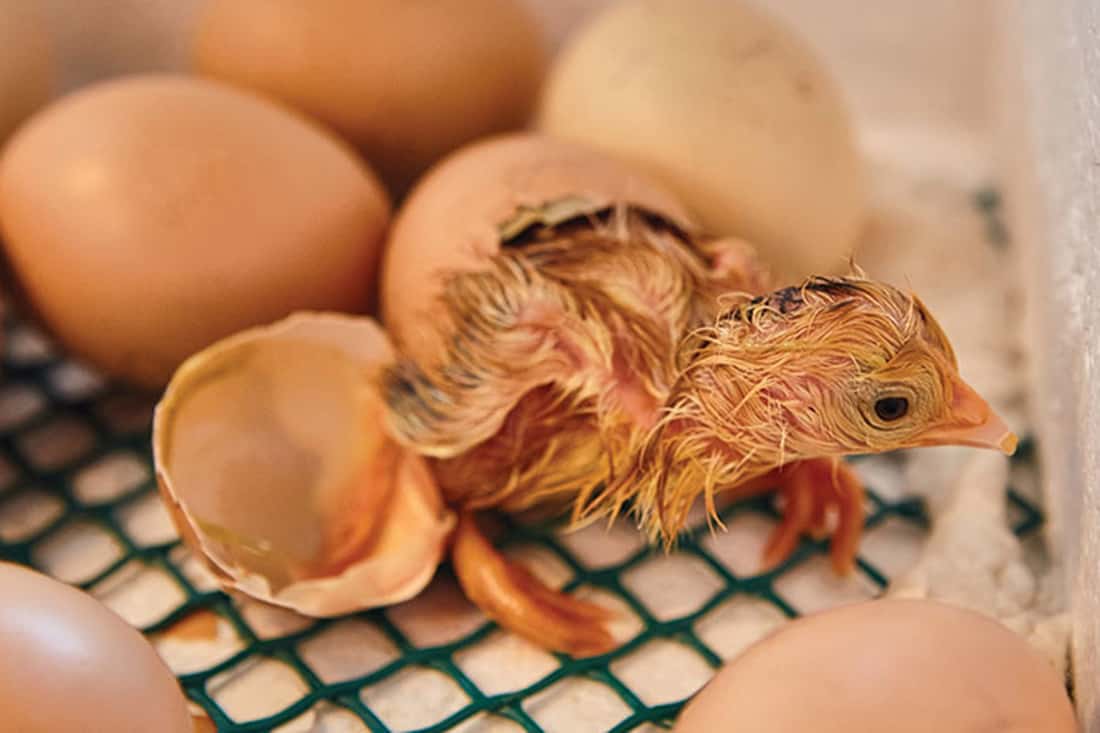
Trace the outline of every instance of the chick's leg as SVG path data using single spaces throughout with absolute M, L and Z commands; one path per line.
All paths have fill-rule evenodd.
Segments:
M 779 564 L 792 555 L 802 534 L 819 535 L 826 532 L 829 509 L 834 508 L 837 515 L 837 524 L 831 540 L 830 552 L 833 568 L 838 574 L 845 575 L 853 569 L 864 519 L 864 491 L 862 481 L 847 464 L 836 458 L 805 460 L 790 464 L 759 478 L 735 488 L 732 493 L 739 496 L 749 496 L 776 488 L 787 500 L 783 518 L 765 547 L 764 564 L 768 569 Z
M 541 646 L 577 656 L 590 656 L 604 653 L 614 648 L 615 642 L 605 625 L 612 615 L 609 610 L 549 588 L 527 570 L 510 562 L 492 546 L 479 527 L 473 514 L 467 512 L 460 517 L 452 551 L 452 563 L 459 581 L 468 598 L 501 626 L 516 633 Z

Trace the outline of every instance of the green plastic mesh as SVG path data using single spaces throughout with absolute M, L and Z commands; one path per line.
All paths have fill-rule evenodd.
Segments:
M 151 401 L 107 384 L 63 358 L 32 328 L 10 319 L 6 322 L 5 379 L 0 389 L 0 557 L 57 574 L 58 558 L 87 542 L 110 546 L 110 560 L 82 570 L 79 578 L 61 577 L 92 591 L 118 574 L 153 569 L 179 588 L 178 601 L 142 630 L 154 635 L 202 608 L 230 621 L 242 643 L 241 649 L 213 666 L 179 677 L 188 695 L 205 709 L 220 731 L 242 732 L 272 730 L 325 702 L 345 709 L 373 732 L 393 731 L 360 693 L 410 668 L 429 668 L 449 676 L 469 700 L 463 707 L 420 731 L 446 731 L 482 713 L 508 719 L 524 731 L 543 731 L 528 705 L 535 695 L 568 678 L 583 677 L 611 691 L 630 712 L 608 729 L 615 732 L 668 726 L 684 701 L 649 706 L 614 670 L 614 662 L 659 638 L 678 643 L 713 668 L 721 664 L 722 655 L 703 640 L 698 624 L 713 611 L 734 598 L 758 598 L 791 618 L 799 612 L 781 590 L 783 578 L 826 550 L 826 543 L 806 540 L 786 564 L 766 574 L 737 575 L 708 548 L 706 522 L 685 536 L 677 551 L 707 565 L 720 585 L 690 613 L 674 618 L 658 618 L 624 581 L 624 575 L 653 559 L 655 551 L 643 547 L 612 567 L 588 568 L 548 525 L 524 526 L 507 520 L 502 543 L 538 547 L 559 559 L 573 575 L 566 588 L 591 587 L 621 599 L 641 621 L 642 629 L 612 654 L 581 660 L 557 655 L 557 666 L 532 684 L 505 694 L 486 694 L 456 663 L 456 654 L 484 641 L 495 628 L 489 622 L 457 640 L 438 646 L 416 646 L 383 609 L 355 615 L 390 640 L 400 654 L 368 674 L 330 685 L 307 663 L 299 649 L 336 621 L 324 620 L 275 638 L 257 631 L 232 598 L 194 581 L 193 574 L 187 572 L 175 539 L 136 531 L 130 518 L 156 500 L 149 449 Z M 266 718 L 234 722 L 212 695 L 210 680 L 241 665 L 264 658 L 283 662 L 299 676 L 309 693 Z M 929 521 L 922 503 L 915 499 L 888 500 L 870 487 L 867 531 L 893 521 L 927 532 Z M 1035 532 L 1043 522 L 1038 508 L 1010 487 L 1006 494 L 1015 531 L 1020 537 Z M 769 498 L 763 497 L 730 505 L 722 513 L 729 524 L 744 515 L 778 516 Z M 857 571 L 872 587 L 882 590 L 890 580 L 885 570 L 861 554 Z M 990 215 L 991 239 L 1003 237 L 996 224 L 996 196 L 986 193 L 977 202 Z M 93 475 L 108 475 L 114 488 L 105 492 Z M 1026 445 L 1015 460 L 1026 461 L 1031 451 Z

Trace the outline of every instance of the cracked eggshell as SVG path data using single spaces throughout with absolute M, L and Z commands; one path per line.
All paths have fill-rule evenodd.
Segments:
M 375 391 L 375 375 L 395 357 L 384 333 L 372 319 L 329 314 L 306 313 L 226 338 L 189 359 L 177 372 L 157 409 L 154 425 L 154 455 L 159 489 L 182 536 L 228 589 L 311 616 L 331 616 L 408 600 L 426 586 L 441 561 L 454 521 L 421 457 L 398 446 L 384 430 L 383 403 Z
M 481 269 L 501 248 L 502 228 L 514 222 L 522 211 L 558 204 L 576 215 L 618 203 L 631 204 L 662 215 L 685 228 L 695 228 L 692 220 L 677 196 L 624 164 L 589 148 L 536 134 L 520 133 L 487 139 L 457 151 L 433 167 L 415 187 L 397 215 L 383 255 L 381 293 L 382 315 L 387 328 L 402 351 L 417 361 L 436 355 L 437 336 L 423 324 L 432 323 L 432 306 L 443 290 L 443 274 Z

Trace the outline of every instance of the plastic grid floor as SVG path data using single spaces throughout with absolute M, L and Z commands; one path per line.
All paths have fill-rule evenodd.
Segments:
M 723 659 L 699 634 L 699 623 L 732 598 L 759 598 L 789 618 L 799 613 L 777 588 L 783 578 L 826 549 L 825 542 L 805 541 L 785 565 L 760 575 L 737 575 L 707 546 L 705 521 L 685 535 L 677 552 L 703 562 L 722 585 L 689 614 L 660 618 L 622 579 L 661 553 L 643 547 L 613 566 L 591 569 L 566 546 L 550 525 L 524 526 L 508 520 L 502 544 L 540 547 L 557 558 L 573 575 L 565 588 L 597 588 L 620 599 L 641 620 L 642 629 L 609 655 L 579 660 L 556 654 L 557 667 L 534 683 L 503 694 L 486 694 L 456 662 L 455 655 L 484 641 L 495 629 L 488 621 L 456 641 L 434 646 L 417 646 L 382 609 L 354 615 L 380 632 L 398 651 L 396 657 L 365 675 L 327 684 L 300 654 L 301 646 L 338 621 L 322 620 L 280 636 L 259 632 L 230 597 L 196 580 L 173 536 L 135 531 L 130 518 L 140 506 L 156 499 L 149 452 L 151 400 L 105 383 L 92 373 L 63 359 L 37 331 L 8 317 L 5 324 L 4 382 L 0 387 L 0 558 L 32 566 L 93 592 L 122 575 L 150 570 L 160 572 L 179 592 L 171 607 L 162 608 L 155 621 L 137 624 L 146 634 L 157 634 L 204 608 L 230 623 L 243 644 L 239 650 L 214 665 L 179 677 L 188 695 L 206 711 L 220 732 L 272 731 L 324 702 L 342 708 L 375 733 L 394 731 L 364 698 L 361 691 L 411 668 L 428 668 L 449 676 L 469 701 L 447 717 L 417 731 L 446 731 L 484 713 L 512 721 L 512 730 L 543 731 L 527 704 L 535 696 L 567 678 L 585 678 L 611 691 L 630 712 L 608 728 L 615 733 L 668 725 L 685 701 L 648 705 L 613 669 L 614 663 L 657 638 L 685 646 L 714 669 Z M 213 678 L 257 659 L 277 660 L 292 669 L 309 691 L 274 714 L 243 722 L 233 720 L 210 692 Z M 920 500 L 888 500 L 872 489 L 869 493 L 868 531 L 894 518 L 925 531 L 929 522 Z M 1043 520 L 1037 507 L 1009 487 L 1007 495 L 1018 536 L 1036 532 Z M 763 497 L 729 505 L 722 513 L 727 525 L 741 515 L 778 516 L 770 499 Z M 880 591 L 890 582 L 886 572 L 862 554 L 856 572 Z M 92 542 L 111 549 L 94 566 L 81 565 L 79 548 Z M 997 205 L 987 197 L 978 201 L 987 212 Z M 1015 460 L 1029 460 L 1026 447 Z

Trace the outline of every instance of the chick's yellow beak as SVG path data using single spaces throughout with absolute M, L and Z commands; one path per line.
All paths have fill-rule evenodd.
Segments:
M 926 446 L 945 445 L 960 445 L 999 450 L 1008 456 L 1015 452 L 1018 439 L 1001 417 L 996 414 L 984 399 L 958 376 L 951 378 L 951 402 L 948 414 L 944 421 L 930 429 L 920 436 L 919 443 Z

